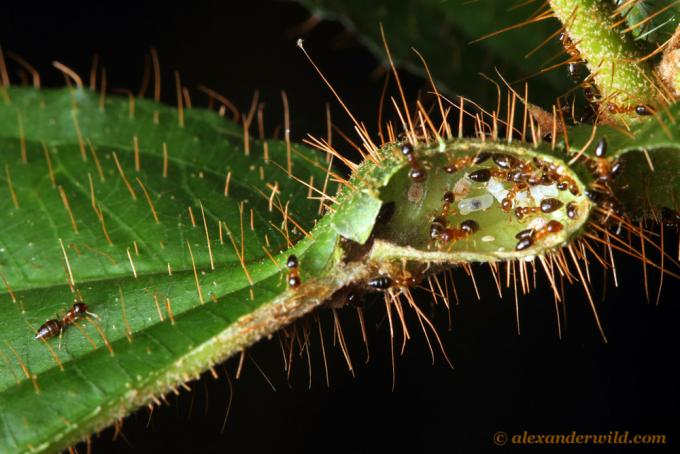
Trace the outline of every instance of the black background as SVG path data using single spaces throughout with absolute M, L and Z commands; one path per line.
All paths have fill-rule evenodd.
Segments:
M 233 403 L 225 432 L 220 431 L 229 398 L 228 384 L 222 367 L 218 381 L 208 376 L 191 385 L 193 391 L 167 397 L 170 405 L 156 408 L 151 419 L 144 409 L 125 419 L 122 433 L 114 440 L 111 428 L 93 439 L 95 452 L 300 452 L 339 451 L 347 452 L 412 451 L 476 452 L 487 449 L 506 450 L 492 445 L 495 431 L 551 433 L 607 433 L 613 430 L 665 434 L 673 445 L 678 437 L 678 372 L 675 367 L 679 343 L 678 283 L 667 276 L 659 305 L 655 305 L 659 274 L 650 270 L 650 304 L 645 298 L 641 263 L 620 256 L 617 260 L 620 288 L 602 284 L 602 270 L 594 264 L 592 287 L 609 341 L 606 345 L 599 335 L 581 286 L 566 289 L 567 319 L 563 340 L 558 338 L 553 299 L 542 274 L 538 274 L 539 290 L 520 300 L 521 335 L 517 335 L 512 292 L 499 300 L 489 271 L 475 267 L 482 298 L 478 302 L 464 271 L 455 272 L 461 304 L 452 310 L 452 331 L 448 331 L 447 313 L 440 306 L 433 313 L 447 352 L 456 368 L 451 370 L 438 352 L 434 366 L 416 321 L 410 320 L 412 339 L 402 357 L 397 357 L 396 390 L 392 392 L 389 338 L 383 305 L 377 300 L 368 309 L 371 360 L 367 365 L 356 318 L 350 309 L 339 311 L 355 365 L 356 378 L 350 376 L 339 349 L 330 347 L 331 320 L 328 313 L 322 314 L 332 387 L 326 389 L 318 337 L 314 338 L 312 362 L 313 385 L 309 391 L 305 358 L 297 359 L 288 385 L 277 339 L 262 342 L 248 351 L 275 385 L 276 393 L 247 358 L 241 378 L 233 385 Z M 0 42 L 4 49 L 19 53 L 40 70 L 44 85 L 61 85 L 64 77 L 50 66 L 57 59 L 86 77 L 93 54 L 98 53 L 107 69 L 110 87 L 139 88 L 146 54 L 152 45 L 158 48 L 165 84 L 164 101 L 174 102 L 172 70 L 179 70 L 184 84 L 191 88 L 200 83 L 219 91 L 245 111 L 256 88 L 267 105 L 265 122 L 271 132 L 281 121 L 280 89 L 286 89 L 291 105 L 293 135 L 299 140 L 307 133 L 324 134 L 324 103 L 331 102 L 334 122 L 345 131 L 351 131 L 347 119 L 295 44 L 296 29 L 309 15 L 295 3 L 255 2 L 234 7 L 231 2 L 195 3 L 181 7 L 118 3 L 76 5 L 53 2 L 47 5 L 4 4 L 0 16 Z M 306 35 L 306 46 L 353 111 L 374 130 L 382 79 L 373 76 L 379 66 L 376 60 L 336 23 L 322 23 Z M 422 80 L 403 76 L 410 95 L 425 87 Z M 677 256 L 677 232 L 666 230 L 670 252 Z M 237 360 L 225 364 L 233 381 Z M 205 102 L 199 92 L 192 90 L 195 105 Z M 429 297 L 422 293 L 418 298 L 428 311 Z

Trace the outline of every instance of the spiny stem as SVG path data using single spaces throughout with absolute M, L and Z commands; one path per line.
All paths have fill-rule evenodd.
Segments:
M 562 23 L 567 34 L 590 70 L 593 80 L 606 104 L 614 106 L 620 111 L 639 105 L 655 104 L 655 90 L 653 86 L 652 70 L 647 61 L 642 60 L 642 52 L 636 47 L 631 34 L 624 31 L 624 24 L 617 24 L 623 19 L 615 11 L 612 2 L 599 0 L 550 0 L 550 4 L 556 16 Z

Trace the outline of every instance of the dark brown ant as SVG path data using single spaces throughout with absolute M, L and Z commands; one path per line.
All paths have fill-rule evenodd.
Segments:
M 651 115 L 653 114 L 653 110 L 648 106 L 644 105 L 637 105 L 635 108 L 635 112 L 640 116 L 646 116 Z
M 475 233 L 479 230 L 479 226 L 477 222 L 473 220 L 465 220 L 460 224 L 460 228 L 451 228 L 444 226 L 444 228 L 440 228 L 439 232 L 436 238 L 439 241 L 444 244 L 464 239 Z M 431 230 L 431 236 L 433 236 L 435 230 Z
M 421 168 L 417 160 L 413 146 L 409 143 L 404 143 L 401 147 L 401 151 L 403 155 L 407 160 L 411 168 L 409 172 L 409 177 L 415 182 L 421 182 L 425 180 L 426 176 L 425 170 Z
M 563 230 L 563 226 L 559 221 L 551 220 L 544 226 L 536 231 L 532 229 L 526 229 L 519 232 L 515 237 L 519 240 L 515 248 L 518 252 L 526 249 L 533 245 L 535 242 L 540 240 L 551 234 L 559 232 Z
M 606 157 L 608 146 L 606 138 L 602 136 L 596 145 L 594 153 L 596 157 L 589 164 L 590 167 L 594 172 L 599 180 L 604 181 L 608 181 L 614 178 L 619 173 L 622 168 L 622 162 L 616 159 L 612 164 Z
M 567 71 L 568 75 L 573 82 L 578 83 L 580 82 L 582 74 L 583 66 L 582 62 L 571 62 L 567 64 Z
M 541 229 L 537 230 L 533 236 L 535 240 L 540 240 L 547 236 L 547 235 L 559 232 L 563 230 L 563 226 L 560 222 L 555 220 L 551 220 L 544 226 Z
M 501 208 L 506 212 L 512 209 L 513 202 L 517 194 L 521 192 L 527 188 L 527 183 L 520 183 L 513 186 L 508 192 L 505 197 L 501 202 Z
M 406 276 L 402 277 L 392 278 L 388 276 L 380 276 L 370 279 L 367 283 L 368 286 L 374 289 L 379 290 L 386 290 L 392 287 L 408 287 L 414 285 L 416 281 L 414 278 L 407 274 Z
M 499 167 L 503 169 L 510 169 L 518 167 L 521 165 L 522 161 L 515 157 L 511 155 L 503 153 L 494 153 L 492 156 L 494 163 Z
M 443 198 L 443 202 L 444 202 L 442 209 L 441 216 L 444 217 L 448 215 L 450 211 L 451 205 L 455 200 L 455 197 L 453 193 L 454 192 L 448 191 L 444 194 Z
M 554 198 L 543 198 L 540 203 L 540 211 L 543 213 L 552 213 L 560 208 L 565 204 L 561 200 Z
M 66 327 L 73 324 L 78 320 L 88 315 L 96 318 L 100 318 L 97 315 L 89 311 L 87 305 L 81 300 L 76 299 L 71 309 L 63 316 L 61 320 L 55 319 L 49 320 L 39 327 L 35 336 L 35 339 L 49 339 L 58 335 L 61 336 Z
M 571 60 L 579 61 L 582 59 L 578 50 L 569 36 L 566 32 L 561 32 L 559 36 L 559 40 L 563 46 L 568 55 L 573 58 Z
M 475 221 L 471 219 L 470 219 L 463 221 L 460 226 L 460 229 L 464 231 L 469 235 L 476 233 L 479 229 L 479 224 Z
M 492 155 L 490 152 L 479 152 L 478 154 L 474 156 L 472 163 L 476 165 L 480 164 L 488 160 Z
M 393 286 L 393 280 L 388 276 L 378 276 L 380 277 L 373 278 L 368 281 L 367 284 L 370 287 L 377 290 L 386 290 Z
M 72 324 L 77 320 L 87 315 L 94 316 L 92 317 L 99 318 L 95 313 L 89 312 L 88 307 L 84 302 L 80 301 L 76 301 L 71 309 L 66 313 L 62 319 L 63 324 L 66 326 Z
M 47 320 L 43 325 L 39 327 L 35 336 L 35 339 L 49 339 L 56 336 L 61 334 L 65 326 L 61 320 L 55 319 Z
M 523 207 L 519 206 L 515 208 L 514 213 L 518 220 L 521 220 L 526 216 L 530 214 L 536 214 L 540 208 L 536 207 Z
M 569 202 L 566 207 L 566 211 L 567 217 L 571 219 L 575 219 L 578 215 L 578 205 L 574 202 Z
M 299 272 L 299 263 L 298 258 L 294 255 L 290 255 L 287 260 L 286 266 L 289 270 L 288 279 L 288 284 L 291 289 L 295 289 L 299 287 L 301 283 Z
M 521 238 L 516 245 L 515 249 L 518 251 L 521 251 L 526 249 L 533 245 L 534 241 L 533 236 L 528 236 Z
M 443 233 L 447 226 L 447 222 L 445 218 L 441 216 L 436 216 L 432 221 L 430 227 L 430 235 L 431 239 L 438 239 L 441 234 Z
M 531 229 L 526 229 L 519 232 L 515 235 L 515 238 L 519 240 L 530 237 L 532 237 L 534 233 L 534 229 L 529 228 Z
M 469 179 L 474 182 L 484 183 L 489 181 L 492 175 L 491 169 L 480 169 L 470 173 L 468 176 Z
M 646 116 L 653 115 L 654 111 L 650 106 L 642 104 L 631 106 L 619 106 L 612 103 L 607 103 L 607 111 L 611 114 L 617 114 L 628 113 L 634 110 L 636 114 L 640 116 Z
M 601 95 L 596 85 L 593 84 L 591 80 L 586 80 L 583 85 L 583 91 L 584 97 L 589 104 L 595 104 L 601 99 Z
M 546 198 L 541 200 L 539 206 L 535 207 L 515 207 L 515 214 L 518 219 L 521 220 L 526 216 L 530 214 L 536 214 L 539 212 L 548 214 L 555 211 L 563 206 L 563 202 L 558 199 L 554 198 Z
M 573 195 L 578 196 L 580 192 L 576 183 L 571 177 L 564 175 L 557 177 L 557 186 L 556 184 L 557 189 L 562 191 L 567 190 Z
M 595 118 L 596 112 L 592 105 L 590 104 L 585 107 L 581 113 L 578 118 L 578 123 L 589 123 Z

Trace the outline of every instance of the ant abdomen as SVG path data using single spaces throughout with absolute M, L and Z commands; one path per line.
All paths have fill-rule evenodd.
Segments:
M 62 332 L 64 328 L 64 324 L 61 320 L 55 319 L 49 320 L 39 327 L 35 336 L 35 339 L 49 339 L 58 335 Z
M 388 276 L 378 276 L 380 277 L 373 278 L 368 281 L 367 284 L 370 287 L 377 290 L 386 290 L 390 288 L 393 284 L 393 280 Z

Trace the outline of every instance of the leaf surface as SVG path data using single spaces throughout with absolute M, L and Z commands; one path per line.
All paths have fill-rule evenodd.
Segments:
M 245 139 L 241 128 L 212 112 L 195 109 L 184 110 L 183 127 L 177 110 L 143 100 L 108 98 L 103 103 L 97 94 L 82 90 L 35 90 L 11 88 L 0 93 L 0 206 L 3 217 L 0 234 L 0 437 L 2 452 L 55 451 L 124 415 L 157 394 L 183 382 L 273 330 L 272 320 L 289 318 L 291 292 L 286 289 L 285 252 L 293 243 L 305 273 L 318 274 L 332 262 L 337 235 L 327 224 L 316 229 L 314 239 L 305 239 L 319 213 L 319 200 L 309 200 L 307 188 L 290 178 L 286 170 L 289 156 L 295 176 L 305 181 L 324 182 L 326 163 L 315 153 L 305 148 L 280 142 Z M 35 330 L 48 319 L 61 318 L 79 296 L 99 318 L 85 317 L 64 329 L 62 339 L 34 340 Z M 293 309 L 303 313 L 325 298 L 322 285 Z

